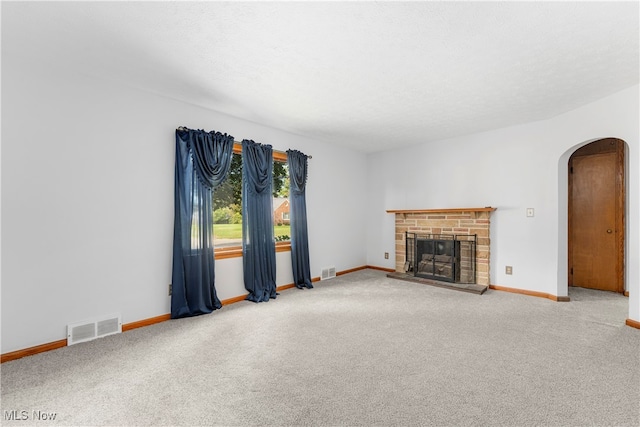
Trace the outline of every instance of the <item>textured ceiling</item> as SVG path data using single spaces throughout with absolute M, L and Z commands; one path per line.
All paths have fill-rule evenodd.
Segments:
M 511 2 L 301 2 L 226 2 L 2 3 L 2 55 L 18 55 L 35 62 L 50 61 L 88 75 L 100 77 L 280 129 L 370 152 L 431 141 L 552 117 L 639 83 L 639 2 L 539 2 L 533 3 Z M 175 123 L 199 127 L 184 116 Z

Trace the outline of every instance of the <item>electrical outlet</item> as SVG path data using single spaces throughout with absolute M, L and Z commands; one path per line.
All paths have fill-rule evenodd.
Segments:
M 513 271 L 513 267 L 511 266 L 506 266 L 505 269 L 505 274 L 510 275 L 512 275 Z
M 389 253 L 387 252 L 384 253 L 384 258 L 387 259 L 389 259 Z
M 172 294 L 172 284 L 169 284 L 168 287 L 168 295 L 171 296 Z

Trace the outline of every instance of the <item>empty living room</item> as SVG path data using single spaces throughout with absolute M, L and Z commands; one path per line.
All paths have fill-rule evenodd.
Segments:
M 640 2 L 403 2 L 389 1 L 321 2 L 0 2 L 1 49 L 0 425 L 128 426 L 361 425 L 444 426 L 639 426 L 640 418 Z

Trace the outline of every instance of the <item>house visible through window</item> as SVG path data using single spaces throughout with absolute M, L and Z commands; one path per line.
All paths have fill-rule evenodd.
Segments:
M 241 149 L 238 144 L 235 148 L 228 176 L 224 183 L 214 190 L 213 203 L 214 247 L 220 250 L 240 247 L 242 243 L 242 162 Z M 285 155 L 274 153 L 273 177 L 273 202 L 274 234 L 276 242 L 285 242 L 290 240 L 289 201 L 289 183 L 288 168 Z

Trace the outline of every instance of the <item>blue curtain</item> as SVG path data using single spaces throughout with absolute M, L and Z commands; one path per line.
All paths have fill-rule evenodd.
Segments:
M 233 146 L 233 137 L 217 132 L 210 132 L 180 128 L 176 130 L 175 200 L 171 313 L 172 318 L 188 317 L 211 312 L 222 307 L 214 287 L 213 208 L 212 203 L 213 189 L 221 183 L 227 175 L 231 161 Z
M 287 154 L 290 183 L 290 206 L 291 214 L 290 218 L 291 230 L 291 248 L 292 266 L 294 283 L 299 289 L 312 288 L 309 257 L 307 224 L 306 201 L 306 187 L 308 156 L 296 150 L 288 150 Z
M 250 140 L 242 140 L 243 171 L 242 203 L 243 239 L 243 267 L 245 288 L 249 293 L 246 299 L 255 302 L 265 302 L 272 298 L 276 298 L 276 284 L 275 243 L 274 236 L 272 184 L 273 166 L 273 151 L 271 146 L 258 144 Z

